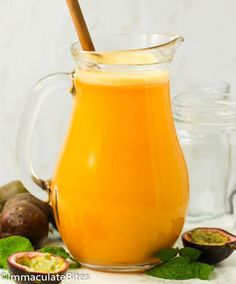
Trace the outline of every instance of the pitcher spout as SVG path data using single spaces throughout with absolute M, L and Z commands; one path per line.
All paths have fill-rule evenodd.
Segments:
M 158 35 L 164 42 L 159 45 L 158 44 L 155 48 L 155 56 L 158 63 L 169 63 L 173 60 L 175 53 L 177 49 L 184 40 L 184 39 L 182 36 L 178 35 L 172 35 L 164 34 L 162 35 Z
M 172 41 L 173 46 L 175 50 L 179 47 L 184 40 L 184 38 L 182 36 L 178 35 L 176 35 Z

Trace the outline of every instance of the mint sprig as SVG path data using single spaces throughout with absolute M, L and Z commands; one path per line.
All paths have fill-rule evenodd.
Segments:
M 197 278 L 203 280 L 208 280 L 212 271 L 214 270 L 213 266 L 197 261 L 201 253 L 199 250 L 187 247 L 181 249 L 175 248 L 162 250 L 155 255 L 163 262 L 163 263 L 147 271 L 146 270 L 146 274 L 156 277 L 165 279 L 182 280 Z

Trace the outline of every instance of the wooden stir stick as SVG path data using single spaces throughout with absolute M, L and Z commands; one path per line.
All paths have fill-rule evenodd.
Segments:
M 83 50 L 88 51 L 95 51 L 95 50 L 89 31 L 86 23 L 81 9 L 78 0 L 66 0 L 72 19 L 78 36 Z M 70 91 L 72 95 L 76 95 L 76 90 L 75 88 L 74 81 L 73 79 L 73 84 L 71 89 Z M 73 77 L 75 73 L 76 72 L 72 72 Z
M 78 0 L 66 0 L 72 19 L 78 36 L 80 40 L 81 45 L 83 50 L 88 51 L 95 51 L 95 50 L 89 31 L 86 23 L 81 9 L 79 4 Z

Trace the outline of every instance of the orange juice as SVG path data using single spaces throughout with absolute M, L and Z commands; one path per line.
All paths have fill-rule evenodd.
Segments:
M 58 220 L 58 226 L 64 242 L 74 257 L 79 261 L 86 264 L 103 265 L 129 265 L 153 262 L 153 256 L 158 250 L 172 246 L 180 234 L 184 221 L 188 199 L 188 182 L 185 164 L 177 139 L 172 118 L 169 94 L 169 86 L 168 71 L 122 72 L 103 72 L 91 70 L 87 71 L 78 70 L 75 78 L 76 92 L 74 109 L 69 131 L 59 163 L 52 182 L 53 201 Z

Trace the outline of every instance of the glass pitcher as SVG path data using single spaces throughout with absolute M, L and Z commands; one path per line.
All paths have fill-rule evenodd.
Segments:
M 82 51 L 78 42 L 71 47 L 76 66 L 75 74 L 56 74 L 46 77 L 37 84 L 25 110 L 19 131 L 18 148 L 18 159 L 22 174 L 23 182 L 34 195 L 52 205 L 57 223 L 62 239 L 75 259 L 87 267 L 107 271 L 134 271 L 148 269 L 159 260 L 154 258 L 156 251 L 173 246 L 180 234 L 184 223 L 188 201 L 188 179 L 184 159 L 177 138 L 172 117 L 169 93 L 169 77 L 168 68 L 177 46 L 183 39 L 176 35 L 152 34 L 154 35 L 122 35 L 105 37 L 95 40 L 96 52 Z M 74 83 L 74 105 L 69 128 L 55 171 L 50 180 L 44 181 L 37 177 L 31 163 L 31 144 L 34 125 L 42 103 L 51 92 L 62 88 L 66 91 L 71 85 L 72 78 Z M 40 186 L 45 191 L 39 190 Z

